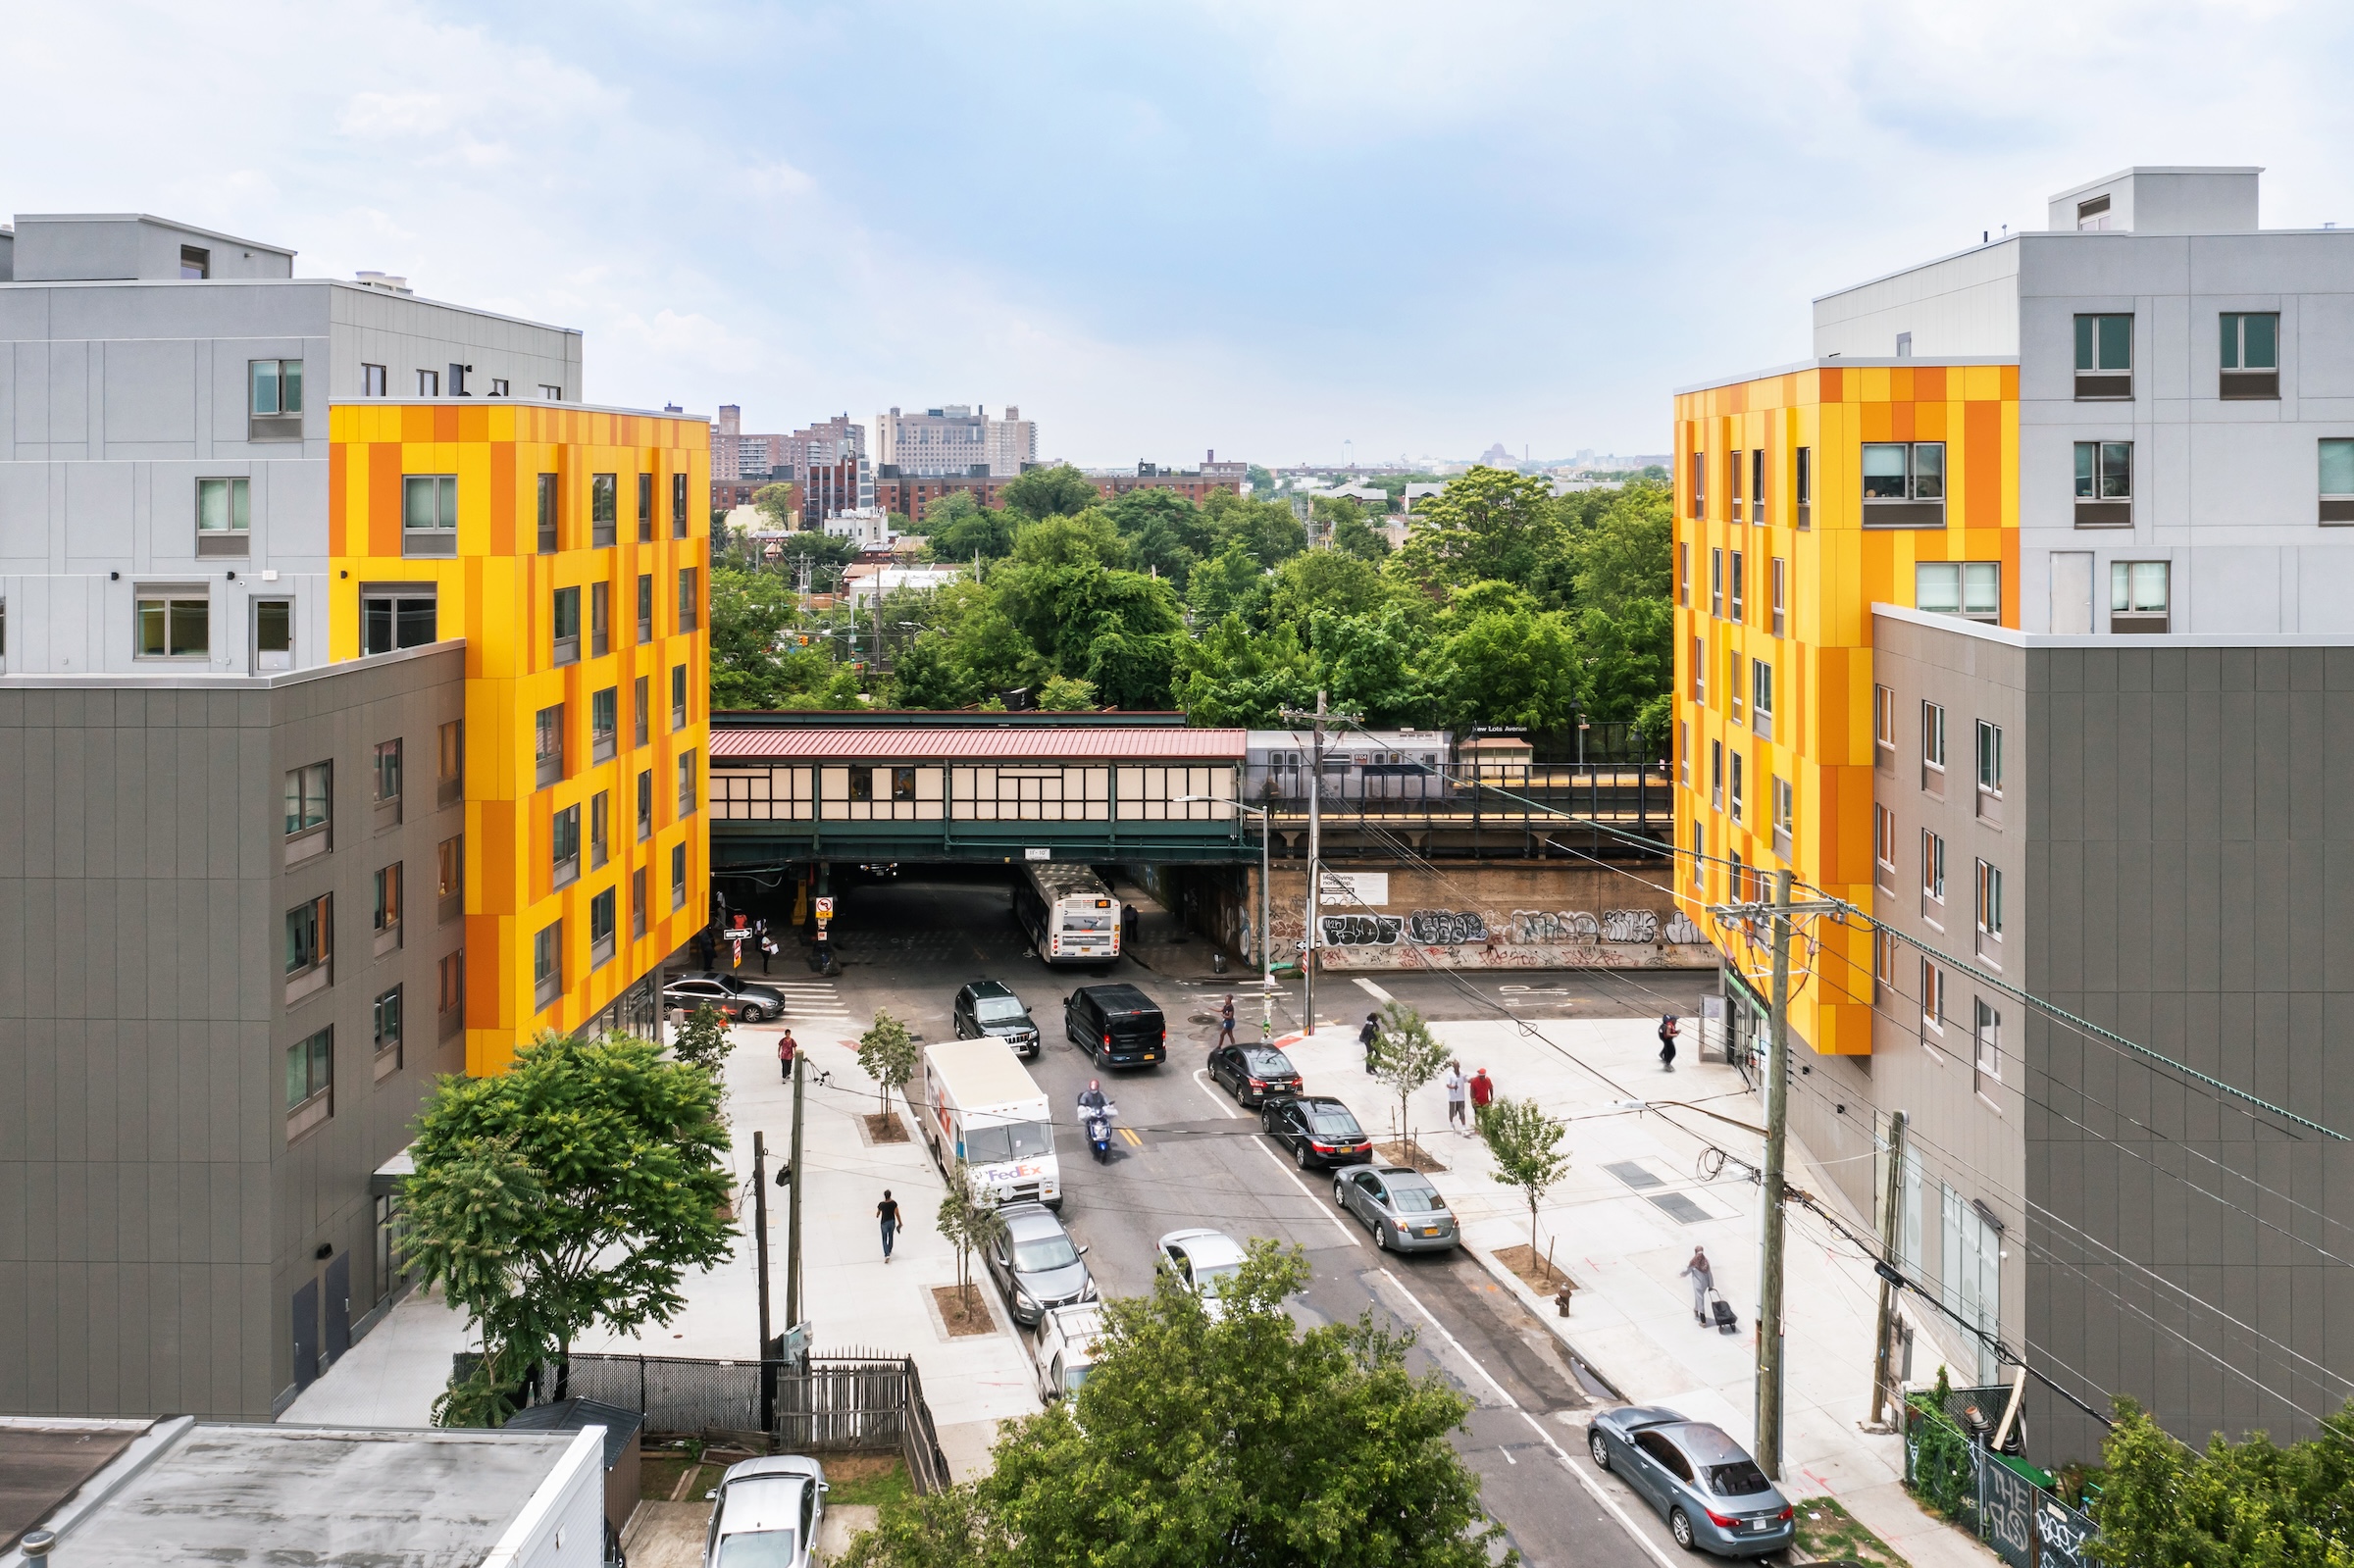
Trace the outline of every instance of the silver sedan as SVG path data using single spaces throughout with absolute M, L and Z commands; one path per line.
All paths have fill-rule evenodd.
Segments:
M 1336 1176 L 1334 1189 L 1336 1203 L 1361 1220 L 1371 1232 L 1379 1249 L 1407 1251 L 1445 1250 L 1458 1245 L 1458 1226 L 1443 1197 L 1423 1175 L 1406 1167 L 1359 1166 L 1344 1170 Z

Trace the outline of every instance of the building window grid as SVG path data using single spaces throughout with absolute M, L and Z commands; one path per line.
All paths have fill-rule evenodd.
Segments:
M 1924 1034 L 1942 1037 L 1944 1026 L 1944 976 L 1932 961 L 1924 956 L 1919 959 L 1919 981 L 1920 985 L 1919 1015 Z
M 535 934 L 534 946 L 535 1011 L 543 1010 L 559 999 L 563 993 L 562 923 L 560 919 Z
M 1766 453 L 1763 447 L 1750 451 L 1750 495 L 1751 523 L 1764 526 L 1767 521 L 1765 492 Z
M 672 537 L 679 539 L 689 538 L 690 533 L 689 477 L 684 471 L 672 475 Z
M 554 554 L 560 549 L 560 480 L 557 474 L 543 473 L 537 476 L 537 549 L 539 554 Z
M 1729 718 L 1735 723 L 1744 723 L 1744 693 L 1742 676 L 1742 655 L 1739 650 L 1728 648 L 1727 682 Z
M 1710 611 L 1713 618 L 1722 618 L 1724 614 L 1724 551 L 1720 548 L 1712 548 L 1711 553 L 1711 579 Z
M 2075 315 L 2074 320 L 2075 399 L 2080 400 L 2129 400 L 2132 395 L 2132 315 Z
M 1922 759 L 1924 766 L 1940 771 L 1944 769 L 1946 762 L 1945 709 L 1941 705 L 1925 701 L 1921 704 L 1922 726 Z
M 1738 749 L 1733 749 L 1728 758 L 1727 795 L 1727 814 L 1734 823 L 1744 822 L 1745 790 L 1745 758 Z
M 551 888 L 563 888 L 580 878 L 581 807 L 577 803 L 550 814 L 550 849 Z
M 1923 896 L 1931 901 L 1941 905 L 1945 900 L 1946 877 L 1946 845 L 1942 836 L 1931 831 L 1923 830 L 1921 837 L 1922 853 Z
M 1786 634 L 1788 612 L 1787 563 L 1783 557 L 1773 557 L 1770 562 L 1769 629 L 1771 634 L 1778 637 Z
M 2002 792 L 2003 758 L 2002 753 L 2003 736 L 2000 728 L 1980 719 L 1975 726 L 1977 787 L 1982 792 L 1999 797 Z
M 401 1063 L 403 995 L 401 986 L 396 985 L 376 997 L 372 1004 L 372 1041 L 374 1052 L 380 1061 L 390 1056 L 390 1066 L 396 1069 Z
M 653 776 L 651 770 L 643 770 L 637 776 L 636 806 L 637 835 L 640 842 L 649 838 L 653 831 Z
M 1689 608 L 1691 602 L 1690 583 L 1690 546 L 1688 542 L 1679 541 L 1676 546 L 1677 574 L 1677 596 L 1679 606 Z
M 2275 312 L 2220 314 L 2221 338 L 2219 358 L 2221 373 L 2219 395 L 2226 399 L 2277 399 L 2279 394 L 2279 316 Z
M 2003 935 L 2003 877 L 2000 869 L 1983 860 L 1977 860 L 1975 868 L 1975 923 L 1978 934 L 1989 941 L 2000 942 Z
M 1973 1087 L 1983 1094 L 1991 1084 L 1999 1086 L 2002 1078 L 2001 1013 L 1982 998 L 1974 998 L 1972 1041 Z
M 1892 750 L 1896 747 L 1895 694 L 1889 685 L 1874 683 L 1874 736 L 1875 746 Z
M 671 673 L 671 725 L 674 732 L 685 729 L 688 723 L 689 695 L 686 665 L 673 666 Z
M 607 473 L 591 475 L 591 547 L 610 547 L 617 542 L 618 490 L 616 474 Z
M 552 595 L 551 624 L 551 664 L 560 667 L 577 663 L 581 656 L 581 589 L 577 586 L 554 589 Z
M 295 1112 L 331 1104 L 333 1079 L 333 1028 L 322 1029 L 287 1047 L 285 1055 L 286 1077 L 286 1109 L 291 1119 Z
M 1729 553 L 1729 574 L 1728 618 L 1737 623 L 1746 623 L 1745 606 L 1745 566 L 1743 552 L 1736 550 Z
M 1999 621 L 2001 610 L 2001 567 L 1999 562 L 1923 562 L 1916 565 L 1916 607 L 1921 611 L 1988 622 Z
M 637 580 L 637 601 L 636 612 L 638 644 L 644 645 L 653 639 L 654 607 L 653 575 L 641 573 Z
M 590 584 L 589 617 L 589 657 L 600 657 L 608 653 L 610 646 L 610 586 L 607 582 L 598 582 Z
M 594 692 L 591 697 L 591 762 L 609 760 L 617 754 L 618 719 L 618 687 L 607 687 Z
M 565 775 L 564 705 L 560 703 L 537 711 L 535 718 L 536 787 L 545 787 L 562 780 Z
M 403 475 L 403 554 L 409 556 L 447 556 L 455 554 L 458 523 L 456 475 Z
M 135 600 L 136 638 L 133 657 L 142 660 L 170 660 L 203 661 L 209 659 L 209 598 L 201 587 L 181 589 L 141 588 Z
M 654 500 L 655 477 L 650 473 L 640 473 L 638 477 L 638 542 L 652 542 L 654 538 Z

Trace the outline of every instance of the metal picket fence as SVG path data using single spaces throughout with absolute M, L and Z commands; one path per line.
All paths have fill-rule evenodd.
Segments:
M 1954 1390 L 1945 1409 L 1919 1394 L 1905 1403 L 1905 1483 L 1925 1506 L 1971 1531 L 2013 1568 L 2093 1568 L 2083 1548 L 2099 1533 L 2096 1521 L 2066 1502 L 2052 1490 L 2052 1476 L 2023 1460 L 1987 1449 L 1983 1433 L 1966 1429 L 1953 1412 L 1967 1408 L 2001 1409 L 2009 1389 Z

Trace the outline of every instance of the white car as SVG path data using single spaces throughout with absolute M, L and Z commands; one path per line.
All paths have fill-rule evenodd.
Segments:
M 1075 1394 L 1094 1363 L 1096 1342 L 1104 1325 L 1101 1305 L 1091 1303 L 1047 1309 L 1030 1347 L 1041 1396 L 1049 1402 Z
M 1238 1275 L 1247 1255 L 1243 1246 L 1225 1234 L 1212 1229 L 1191 1229 L 1168 1233 L 1160 1238 L 1156 1266 L 1174 1277 L 1182 1288 L 1202 1297 L 1206 1314 L 1214 1321 L 1223 1309 L 1219 1297 L 1227 1282 Z
M 810 1568 L 813 1547 L 822 1527 L 825 1493 L 830 1490 L 816 1459 L 789 1455 L 752 1458 L 733 1465 L 725 1473 L 718 1488 L 705 1493 L 713 1504 L 702 1568 Z

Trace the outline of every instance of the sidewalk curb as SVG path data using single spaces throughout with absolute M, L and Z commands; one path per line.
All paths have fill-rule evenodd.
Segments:
M 1548 1311 L 1549 1303 L 1496 1258 L 1492 1253 L 1465 1239 L 1458 1244 L 1551 1330 L 1566 1351 L 1586 1373 L 1609 1390 L 1611 1396 L 1622 1404 L 1631 1402 L 1616 1383 L 1577 1346 L 1557 1312 Z

